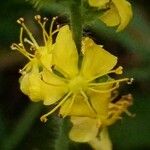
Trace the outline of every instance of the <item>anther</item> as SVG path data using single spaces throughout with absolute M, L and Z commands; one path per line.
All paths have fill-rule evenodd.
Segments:
M 57 25 L 57 29 L 61 28 L 60 27 L 60 25 Z
M 119 66 L 115 71 L 116 74 L 122 74 L 123 72 L 123 67 L 121 66 Z
M 126 83 L 128 84 L 132 84 L 134 80 L 134 78 L 130 78 L 128 82 Z
M 23 47 L 23 44 L 21 43 L 17 44 L 21 47 Z
M 42 121 L 40 122 L 46 123 L 48 119 L 47 120 L 47 116 L 46 118 L 43 114 L 43 116 L 41 116 L 40 120 Z
M 24 42 L 25 42 L 31 45 L 32 47 L 34 44 L 26 38 L 24 38 Z
M 49 21 L 48 20 L 48 18 L 44 17 L 43 20 L 45 22 Z
M 59 16 L 57 16 L 55 17 L 54 17 L 51 19 L 55 21 L 58 17 Z
M 31 46 L 30 49 L 30 51 L 35 51 L 37 49 L 33 46 Z
M 36 19 L 34 20 L 41 21 L 41 16 L 40 15 L 36 15 L 34 18 Z
M 23 75 L 27 74 L 25 73 L 27 72 L 21 69 L 19 69 L 19 73 Z
M 18 24 L 23 24 L 24 22 L 24 18 L 19 18 L 17 21 Z
M 14 42 L 10 47 L 12 50 L 16 50 L 16 47 Z

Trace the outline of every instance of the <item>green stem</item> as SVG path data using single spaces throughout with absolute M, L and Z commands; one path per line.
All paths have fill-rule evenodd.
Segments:
M 41 110 L 42 106 L 41 104 L 37 104 L 33 103 L 35 104 L 30 104 L 23 115 L 19 122 L 18 121 L 17 125 L 11 135 L 2 141 L 1 149 L 6 150 L 11 150 L 16 149 L 17 146 L 22 140 L 27 133 L 29 131 L 35 120 L 39 114 Z
M 72 3 L 70 9 L 70 13 L 71 25 L 71 29 L 73 33 L 73 37 L 76 44 L 77 49 L 79 54 L 81 54 L 81 48 L 82 34 L 83 30 L 82 25 L 82 0 L 72 0 Z
M 100 133 L 100 137 L 99 138 L 95 137 L 94 139 L 89 142 L 89 143 L 94 149 L 95 150 L 112 150 L 112 147 L 111 140 L 110 140 L 107 128 L 104 128 Z
M 68 133 L 70 129 L 70 124 L 68 119 L 67 118 L 63 118 L 65 119 L 60 120 L 59 125 L 60 126 L 59 130 L 58 137 L 55 142 L 55 150 L 69 150 L 69 142 Z

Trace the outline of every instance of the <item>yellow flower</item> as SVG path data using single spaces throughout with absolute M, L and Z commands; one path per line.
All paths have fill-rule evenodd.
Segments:
M 24 23 L 24 21 L 22 18 L 17 21 L 22 25 L 20 37 L 20 44 L 13 44 L 11 48 L 17 50 L 23 54 L 30 60 L 25 67 L 21 70 L 22 76 L 20 79 L 20 87 L 23 93 L 29 96 L 32 101 L 36 101 L 43 100 L 44 105 L 50 105 L 55 104 L 55 107 L 49 112 L 41 117 L 41 120 L 45 122 L 47 120 L 47 116 L 54 112 L 60 107 L 60 114 L 64 117 L 71 114 L 73 109 L 78 110 L 80 115 L 80 112 L 79 105 L 76 105 L 77 101 L 82 104 L 80 106 L 85 105 L 88 107 L 88 110 L 84 111 L 86 116 L 88 116 L 86 111 L 89 112 L 90 109 L 89 117 L 90 116 L 95 114 L 95 110 L 91 104 L 91 101 L 94 101 L 95 95 L 92 93 L 103 93 L 103 96 L 109 97 L 109 93 L 119 87 L 119 83 L 125 81 L 131 80 L 127 78 L 116 80 L 110 79 L 107 75 L 111 73 L 122 74 L 122 66 L 114 70 L 110 70 L 115 66 L 117 62 L 117 58 L 102 48 L 102 46 L 95 44 L 92 39 L 86 37 L 83 41 L 82 47 L 83 57 L 82 62 L 79 58 L 74 40 L 73 40 L 71 32 L 68 25 L 66 25 L 52 32 L 52 27 L 55 19 L 54 19 L 50 28 L 50 35 L 45 30 L 45 18 L 42 24 L 40 16 L 35 16 L 36 19 L 42 28 L 43 32 L 44 46 L 39 46 L 33 36 Z M 34 51 L 33 53 L 26 49 L 22 38 L 23 34 L 23 28 L 27 33 L 31 41 L 25 38 L 25 42 L 27 42 Z M 59 32 L 54 43 L 52 41 L 52 36 L 54 33 Z M 107 79 L 103 80 L 104 76 Z M 63 109 L 67 106 L 68 105 L 67 109 Z M 75 116 L 78 116 L 77 112 Z
M 47 116 L 54 112 L 60 107 L 60 114 L 64 117 L 71 114 L 73 109 L 83 112 L 87 116 L 86 110 L 84 111 L 82 109 L 82 105 L 86 105 L 90 111 L 89 115 L 96 113 L 92 106 L 91 102 L 95 96 L 92 96 L 92 93 L 103 93 L 107 96 L 109 95 L 105 93 L 109 93 L 119 87 L 119 83 L 124 81 L 128 81 L 131 79 L 126 78 L 118 80 L 111 80 L 108 78 L 103 82 L 100 77 L 106 76 L 111 73 L 122 74 L 122 66 L 114 70 L 110 70 L 117 64 L 117 58 L 102 48 L 102 46 L 95 44 L 92 39 L 88 38 L 84 38 L 82 48 L 83 54 L 84 52 L 82 62 L 79 58 L 75 44 L 70 30 L 68 25 L 61 27 L 57 36 L 55 44 L 52 55 L 53 67 L 52 66 L 53 73 L 47 70 L 43 70 L 42 75 L 42 79 L 47 85 L 47 90 L 45 90 L 45 93 L 53 92 L 57 95 L 63 95 L 62 97 L 58 97 L 53 103 L 51 99 L 44 99 L 44 104 L 49 105 L 56 103 L 56 105 L 51 111 L 41 117 L 41 119 L 43 122 L 47 121 Z M 52 88 L 48 89 L 49 85 Z M 57 91 L 56 88 L 60 88 Z M 77 104 L 79 101 L 80 105 Z
M 49 33 L 46 32 L 45 27 L 47 20 L 48 22 L 47 18 L 43 18 L 43 24 L 41 18 L 38 14 L 35 18 L 42 29 L 43 39 L 44 44 L 43 46 L 39 46 L 39 45 L 35 39 L 32 34 L 24 23 L 24 19 L 22 18 L 18 19 L 17 22 L 22 25 L 20 32 L 20 42 L 19 44 L 13 43 L 11 47 L 13 50 L 17 50 L 29 59 L 29 62 L 25 66 L 24 68 L 20 70 L 20 72 L 22 75 L 22 76 L 19 81 L 20 81 L 20 87 L 23 93 L 29 96 L 31 100 L 36 101 L 38 101 L 44 98 L 41 88 L 42 90 L 44 85 L 45 85 L 41 79 L 41 72 L 43 69 L 43 65 L 47 70 L 51 70 L 52 62 L 52 54 L 51 54 L 53 49 L 52 36 L 60 30 L 58 29 L 56 29 L 56 30 L 52 32 L 53 25 L 55 20 L 56 20 L 56 17 L 53 18 L 50 28 Z M 23 39 L 23 31 L 27 31 L 26 32 L 29 38 L 30 39 L 26 38 Z
M 102 0 L 104 1 L 98 0 L 89 0 L 89 4 L 93 7 L 97 7 L 101 8 L 101 6 L 106 5 L 104 6 L 108 7 L 108 11 L 107 9 L 100 17 L 101 20 L 108 26 L 118 26 L 117 31 L 121 31 L 122 30 L 127 26 L 133 15 L 132 12 L 131 4 L 126 0 L 112 0 L 108 2 L 108 0 Z
M 95 97 L 93 94 L 93 99 L 95 99 L 91 101 L 94 108 L 96 112 L 94 116 L 93 117 L 71 116 L 71 121 L 73 124 L 73 126 L 71 130 L 69 135 L 72 140 L 78 142 L 87 142 L 91 143 L 95 142 L 93 140 L 99 139 L 99 141 L 103 140 L 103 143 L 105 139 L 105 142 L 109 143 L 109 146 L 107 145 L 109 148 L 107 148 L 108 150 L 112 148 L 111 147 L 110 141 L 108 135 L 105 136 L 103 132 L 107 127 L 108 126 L 114 123 L 119 119 L 121 119 L 120 115 L 124 112 L 129 113 L 127 110 L 127 109 L 132 103 L 132 97 L 129 93 L 129 95 L 122 96 L 122 98 L 118 100 L 118 101 L 114 103 L 110 97 L 104 97 L 99 93 L 95 93 Z M 104 106 L 103 100 L 104 101 L 106 101 L 107 105 Z M 82 110 L 87 109 L 82 106 Z M 106 131 L 105 132 L 105 134 L 109 134 Z

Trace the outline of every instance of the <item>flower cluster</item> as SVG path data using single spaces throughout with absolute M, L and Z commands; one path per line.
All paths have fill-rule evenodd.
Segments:
M 43 39 L 43 45 L 38 44 L 32 34 L 24 23 L 24 19 L 20 18 L 17 22 L 21 25 L 20 40 L 19 44 L 14 43 L 11 47 L 13 50 L 17 50 L 27 57 L 29 61 L 20 72 L 22 75 L 20 79 L 20 87 L 23 93 L 29 96 L 30 99 L 35 102 L 42 100 L 45 105 L 52 105 L 53 107 L 49 112 L 41 117 L 41 121 L 46 122 L 48 116 L 57 110 L 59 115 L 63 117 L 70 116 L 73 126 L 70 132 L 70 138 L 75 141 L 82 142 L 90 142 L 99 135 L 100 131 L 106 130 L 106 127 L 112 124 L 117 120 L 120 119 L 120 115 L 124 112 L 127 112 L 127 108 L 132 104 L 132 99 L 131 95 L 123 96 L 116 102 L 113 101 L 117 94 L 117 90 L 122 82 L 132 83 L 132 79 L 127 78 L 115 79 L 111 77 L 111 74 L 121 75 L 123 71 L 122 65 L 114 69 L 117 63 L 117 57 L 106 51 L 101 45 L 97 45 L 90 37 L 83 37 L 82 42 L 82 59 L 80 58 L 70 29 L 68 25 L 65 25 L 61 27 L 58 26 L 56 30 L 53 31 L 53 25 L 56 18 L 53 19 L 48 33 L 45 28 L 47 18 L 42 19 L 39 15 L 34 17 L 42 29 Z M 23 33 L 25 30 L 28 36 L 27 38 L 23 38 Z M 56 40 L 53 42 L 53 35 L 57 33 Z

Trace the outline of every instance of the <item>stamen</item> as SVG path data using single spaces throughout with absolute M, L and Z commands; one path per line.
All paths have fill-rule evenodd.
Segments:
M 72 97 L 70 105 L 69 105 L 67 110 L 65 111 L 67 112 L 63 115 L 63 119 L 64 118 L 69 114 L 74 103 L 74 102 L 76 95 L 77 94 L 73 94 L 73 97 Z
M 20 43 L 21 43 L 23 48 L 25 49 L 24 45 L 23 44 L 23 28 L 21 26 L 20 31 Z
M 57 25 L 57 29 L 60 29 L 60 25 Z
M 23 69 L 19 69 L 19 73 L 23 75 L 26 75 L 26 71 L 22 70 Z
M 121 79 L 110 81 L 98 83 L 89 83 L 89 86 L 100 86 L 112 84 L 116 83 L 125 82 L 125 81 L 129 84 L 133 79 L 134 78 L 129 79 L 131 78 L 125 78 Z
M 49 21 L 48 20 L 48 18 L 44 17 L 43 20 L 45 22 Z
M 37 15 L 33 18 L 35 18 L 35 20 L 39 21 L 37 22 L 41 21 L 41 16 L 40 15 Z
M 93 107 L 89 102 L 87 95 L 81 90 L 80 93 L 82 94 L 83 98 L 83 99 L 87 105 L 90 111 L 91 109 L 92 113 L 94 111 L 96 113 L 95 109 Z
M 109 111 L 107 122 L 107 125 L 111 125 L 112 124 L 119 119 L 121 114 L 124 112 L 126 112 L 128 114 L 134 116 L 129 112 L 128 112 L 127 108 L 132 105 L 132 96 L 131 94 L 127 94 L 129 95 L 122 96 L 122 98 L 114 104 L 112 106 L 112 102 L 111 104 L 110 102 Z
M 134 78 L 130 78 L 130 80 L 126 83 L 128 84 L 132 84 L 134 80 Z
M 58 17 L 56 16 L 57 17 L 53 17 L 52 20 L 50 28 L 49 35 L 53 35 L 52 34 L 53 27 L 55 22 Z
M 49 40 L 51 44 L 52 42 L 52 35 L 53 27 L 55 22 L 58 17 L 53 17 L 52 20 L 49 30 L 49 37 L 48 42 Z
M 21 18 L 17 20 L 18 23 L 22 25 L 22 26 L 26 31 L 28 35 L 36 47 L 37 49 L 39 47 L 38 43 L 37 43 L 32 34 L 29 30 L 24 23 L 24 19 L 22 18 Z
M 22 17 L 18 19 L 17 22 L 17 23 L 22 25 L 24 22 L 24 17 L 23 19 Z
M 45 121 L 46 123 L 48 119 L 47 118 L 47 117 L 57 110 L 69 97 L 69 95 L 70 97 L 72 93 L 70 91 L 60 102 L 57 106 L 56 104 L 56 107 L 55 107 L 49 112 L 42 116 L 41 116 L 40 120 L 45 123 Z
M 16 50 L 16 44 L 14 42 L 10 47 L 12 50 Z
M 99 93 L 107 93 L 111 92 L 115 90 L 119 87 L 119 83 L 117 83 L 114 87 L 107 90 L 102 90 L 90 88 L 88 88 L 89 90 Z
M 29 53 L 22 48 L 21 49 L 22 45 L 20 42 L 18 45 L 15 43 L 14 42 L 11 46 L 12 51 L 13 50 L 17 50 L 25 56 L 30 60 L 31 60 L 30 55 Z
M 117 90 L 115 91 L 113 91 L 111 97 L 111 101 L 112 101 L 118 97 L 119 93 Z
M 36 15 L 35 17 L 35 21 L 36 19 L 38 23 L 42 29 L 43 33 L 43 37 L 45 45 L 47 44 L 46 40 L 47 42 L 46 37 L 48 40 L 49 36 L 45 30 L 45 25 L 48 20 L 47 18 L 44 18 L 44 23 L 42 25 L 41 20 L 41 16 L 40 15 Z
M 116 74 L 122 74 L 123 72 L 123 67 L 121 66 L 119 66 L 115 71 Z
M 31 41 L 26 38 L 24 38 L 24 42 L 25 42 L 31 45 L 31 46 L 35 46 L 34 45 Z

